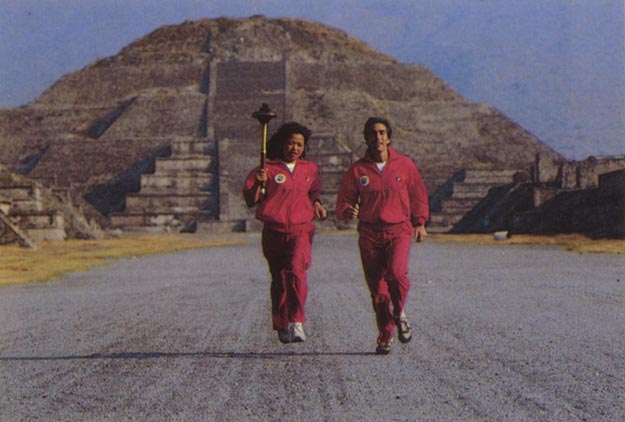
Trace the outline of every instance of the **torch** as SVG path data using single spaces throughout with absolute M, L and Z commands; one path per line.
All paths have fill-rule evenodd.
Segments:
M 277 117 L 275 113 L 271 111 L 267 103 L 263 103 L 259 110 L 253 113 L 252 117 L 258 120 L 261 126 L 261 154 L 260 165 L 263 170 L 265 167 L 267 136 L 268 123 L 272 118 Z M 264 182 L 261 188 L 261 192 L 265 195 L 265 187 Z

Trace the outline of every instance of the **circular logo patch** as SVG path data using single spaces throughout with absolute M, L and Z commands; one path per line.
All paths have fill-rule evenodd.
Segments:
M 362 176 L 361 176 L 359 180 L 361 185 L 366 187 L 367 186 L 369 185 L 370 181 L 368 177 L 369 176 L 364 175 Z
M 285 175 L 280 173 L 275 176 L 274 179 L 276 183 L 281 184 L 285 182 L 286 181 L 286 177 Z

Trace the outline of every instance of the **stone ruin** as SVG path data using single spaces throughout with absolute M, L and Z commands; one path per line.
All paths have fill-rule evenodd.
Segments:
M 537 156 L 535 163 L 530 169 L 529 174 L 517 174 L 514 182 L 500 185 L 492 189 L 470 210 L 460 218 L 450 231 L 456 233 L 487 233 L 499 231 L 508 231 L 512 233 L 542 234 L 581 233 L 594 237 L 625 238 L 625 157 L 590 157 L 583 161 L 570 161 L 560 162 L 546 161 Z

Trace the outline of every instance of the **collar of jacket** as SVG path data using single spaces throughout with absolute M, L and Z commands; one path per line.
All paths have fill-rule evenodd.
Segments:
M 275 165 L 279 165 L 286 166 L 286 163 L 280 159 L 267 159 L 266 163 L 269 164 Z M 298 164 L 306 162 L 306 160 L 299 158 L 296 162 L 296 164 Z

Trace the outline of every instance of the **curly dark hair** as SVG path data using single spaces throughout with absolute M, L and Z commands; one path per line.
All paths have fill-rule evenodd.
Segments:
M 280 158 L 280 157 L 284 143 L 294 134 L 301 134 L 304 138 L 304 151 L 300 157 L 305 160 L 305 155 L 308 148 L 308 141 L 312 133 L 312 131 L 306 127 L 296 122 L 286 122 L 279 127 L 277 131 L 273 134 L 267 143 L 267 158 L 272 159 Z
M 363 135 L 366 140 L 367 138 L 367 134 L 371 131 L 373 127 L 376 123 L 380 123 L 385 125 L 387 133 L 389 140 L 392 136 L 392 129 L 390 124 L 387 119 L 380 117 L 369 117 L 364 126 Z

